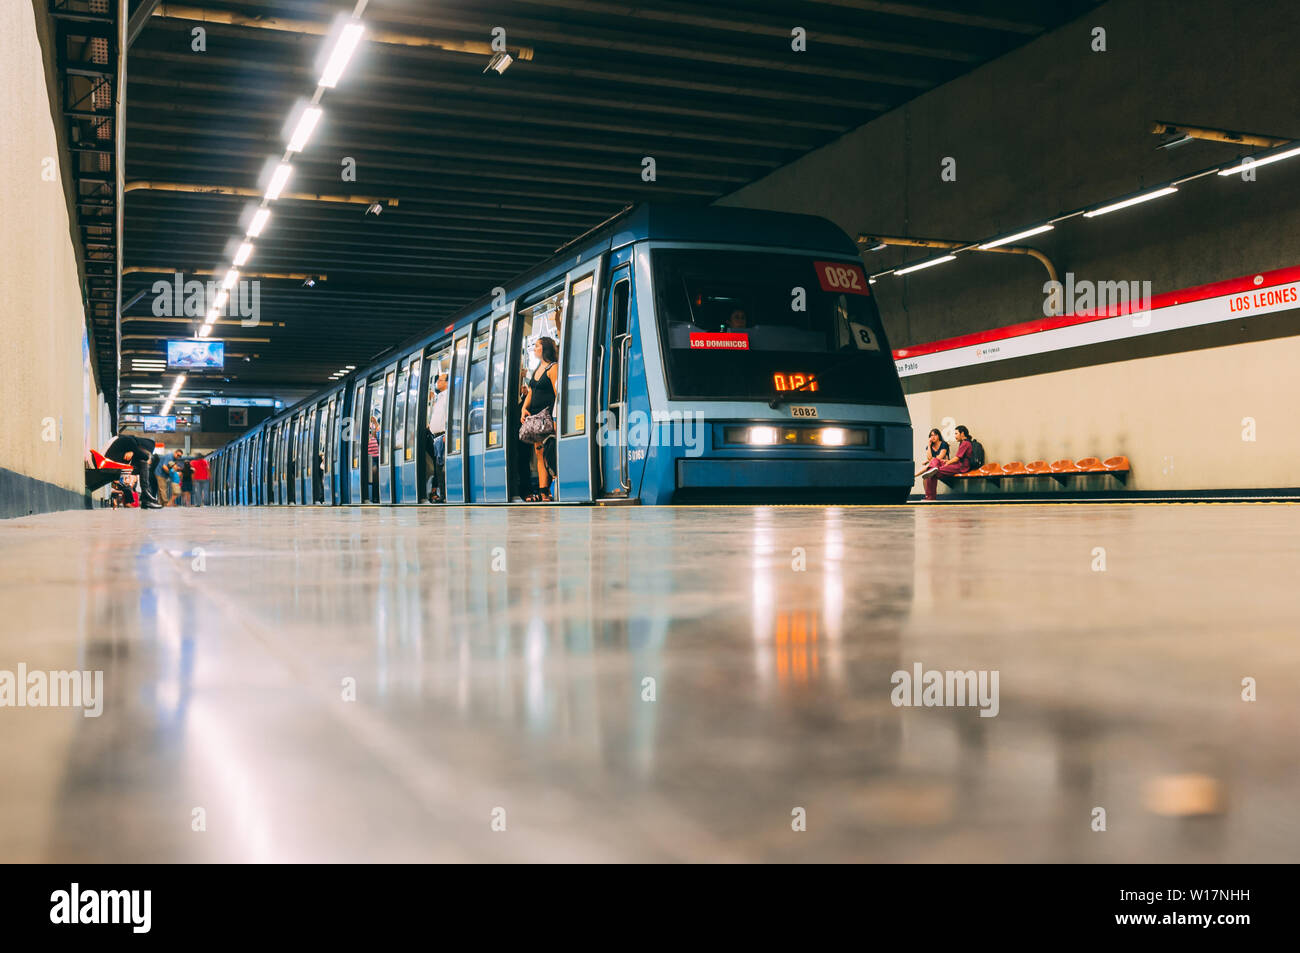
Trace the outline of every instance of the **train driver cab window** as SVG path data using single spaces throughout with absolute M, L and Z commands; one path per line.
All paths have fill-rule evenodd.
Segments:
M 585 428 L 587 346 L 592 306 L 593 276 L 587 276 L 572 284 L 568 321 L 565 335 L 569 344 L 565 359 L 565 370 L 563 376 L 563 434 L 581 433 Z
M 491 323 L 487 318 L 478 323 L 473 343 L 469 376 L 469 404 L 468 433 L 479 433 L 484 430 L 487 392 L 487 374 Z
M 824 400 L 903 405 L 903 394 L 863 267 L 857 262 L 817 260 L 815 256 L 788 253 L 729 251 L 700 248 L 662 248 L 651 251 L 651 265 L 661 340 L 665 346 L 669 391 L 673 398 L 737 400 L 770 399 L 783 392 L 809 401 Z

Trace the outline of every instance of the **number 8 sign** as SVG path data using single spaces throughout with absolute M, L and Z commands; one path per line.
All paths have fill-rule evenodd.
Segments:
M 822 291 L 869 296 L 868 284 L 862 267 L 857 264 L 838 262 L 813 262 Z

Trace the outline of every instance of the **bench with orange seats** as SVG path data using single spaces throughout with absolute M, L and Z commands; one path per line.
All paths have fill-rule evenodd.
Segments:
M 1104 474 L 1113 474 L 1121 483 L 1125 482 L 1131 469 L 1127 456 L 1118 455 L 1102 460 L 1097 457 L 1086 457 L 1078 460 L 1062 459 L 1049 463 L 1043 459 L 1027 463 L 1016 461 L 1005 464 L 989 462 L 979 469 L 944 477 L 944 482 L 951 486 L 958 480 L 984 479 L 996 483 L 1007 478 L 1049 477 L 1064 485 L 1068 477 Z

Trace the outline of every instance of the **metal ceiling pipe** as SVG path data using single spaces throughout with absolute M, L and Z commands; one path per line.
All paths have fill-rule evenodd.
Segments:
M 1054 264 L 1048 256 L 1040 251 L 1029 247 L 1005 245 L 986 249 L 979 248 L 979 243 L 965 243 L 953 241 L 892 236 L 858 235 L 857 243 L 868 245 L 884 244 L 891 246 L 902 246 L 966 251 L 968 250 L 1025 255 L 1035 258 L 1043 265 L 1052 281 L 1059 281 L 1058 274 Z
M 217 194 L 261 198 L 263 190 L 246 187 L 233 186 L 205 185 L 147 180 L 135 180 L 125 184 L 124 193 L 138 190 L 157 191 L 165 191 L 200 194 Z M 398 207 L 400 200 L 393 198 L 380 198 L 364 196 L 292 192 L 285 192 L 280 195 L 279 200 L 293 200 L 345 204 L 359 204 L 364 205 L 383 204 L 387 207 Z
M 1151 125 L 1151 133 L 1159 135 L 1179 135 L 1191 138 L 1240 145 L 1247 145 L 1261 147 L 1274 147 L 1293 141 L 1285 138 L 1279 138 L 1204 127 L 1199 127 L 1156 121 Z
M 166 18 L 323 36 L 329 33 L 332 24 L 267 16 L 251 15 L 230 11 L 165 3 L 154 11 L 153 16 Z M 448 51 L 475 55 L 492 56 L 496 53 L 489 42 L 399 33 L 367 27 L 366 38 L 383 44 L 415 47 L 436 48 Z M 506 50 L 514 59 L 529 61 L 534 58 L 534 50 L 530 47 L 513 47 Z
M 123 275 L 140 273 L 145 274 L 159 274 L 170 275 L 178 272 L 191 275 L 212 275 L 223 274 L 227 272 L 213 269 L 194 269 L 188 270 L 165 266 L 127 266 L 122 271 Z M 247 271 L 238 269 L 241 278 L 255 278 L 293 280 L 304 281 L 311 278 L 321 282 L 327 280 L 328 275 L 316 272 L 308 273 L 292 273 L 257 271 Z

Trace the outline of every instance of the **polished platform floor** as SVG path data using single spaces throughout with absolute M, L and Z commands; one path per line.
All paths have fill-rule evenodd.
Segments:
M 1089 505 L 1085 506 L 354 509 L 223 509 L 61 513 L 0 522 L 0 670 L 102 670 L 105 708 L 98 719 L 68 709 L 0 707 L 0 861 L 1300 861 L 1300 505 Z M 999 714 L 984 718 L 972 707 L 894 707 L 891 675 L 922 668 L 999 672 Z M 1245 679 L 1255 679 L 1256 701 L 1242 700 Z M 807 830 L 791 830 L 801 808 Z

